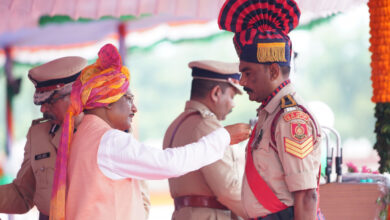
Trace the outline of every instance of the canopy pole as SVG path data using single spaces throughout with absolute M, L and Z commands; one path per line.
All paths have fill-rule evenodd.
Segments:
M 15 79 L 15 78 L 12 71 L 13 69 L 12 51 L 11 47 L 8 46 L 4 48 L 5 54 L 5 66 L 4 66 L 6 78 L 6 153 L 7 157 L 10 154 L 13 142 L 14 135 L 13 112 L 13 100 L 15 96 L 15 95 L 19 93 L 20 89 L 21 78 Z
M 11 82 L 15 80 L 14 79 L 12 72 L 12 63 L 11 48 L 6 46 L 5 51 L 5 68 L 4 66 L 6 77 L 6 146 L 5 151 L 6 149 L 6 155 L 9 156 L 11 150 L 13 138 L 13 126 L 12 107 L 12 97 L 13 95 L 11 90 L 10 87 Z
M 121 22 L 118 26 L 119 44 L 119 52 L 122 58 L 122 61 L 123 65 L 126 65 L 126 57 L 127 53 L 125 40 L 126 38 L 126 24 L 125 22 Z

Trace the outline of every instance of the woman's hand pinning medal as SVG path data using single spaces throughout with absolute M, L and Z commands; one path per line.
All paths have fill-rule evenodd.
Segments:
M 230 145 L 233 145 L 245 140 L 249 138 L 251 133 L 251 127 L 249 124 L 243 123 L 238 123 L 236 124 L 225 126 L 225 128 L 228 132 L 230 135 L 231 140 Z

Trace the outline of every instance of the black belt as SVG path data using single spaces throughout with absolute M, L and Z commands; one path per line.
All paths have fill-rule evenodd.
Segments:
M 44 214 L 40 212 L 39 215 L 39 220 L 49 220 L 49 216 L 45 215 Z
M 251 219 L 252 220 L 293 220 L 294 218 L 294 207 L 292 206 L 289 207 L 281 211 L 274 213 L 268 215 L 263 217 L 259 217 Z
M 182 196 L 174 198 L 175 210 L 178 210 L 184 207 L 192 207 L 205 208 L 209 208 L 225 210 L 230 210 L 225 206 L 217 201 L 216 197 L 202 196 L 198 196 L 193 195 L 189 196 Z

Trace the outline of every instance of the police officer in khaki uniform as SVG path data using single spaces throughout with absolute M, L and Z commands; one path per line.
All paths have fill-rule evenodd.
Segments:
M 320 170 L 320 132 L 319 127 L 315 119 L 306 108 L 302 100 L 296 93 L 289 79 L 291 54 L 291 42 L 287 34 L 297 26 L 300 14 L 299 8 L 294 0 L 261 2 L 245 0 L 227 0 L 221 10 L 218 23 L 221 28 L 235 33 L 233 42 L 240 59 L 239 69 L 242 74 L 240 83 L 248 94 L 250 100 L 261 103 L 258 112 L 258 121 L 246 150 L 246 162 L 242 190 L 242 199 L 245 210 L 250 219 L 263 220 L 289 220 L 316 219 L 318 204 L 317 194 Z
M 86 66 L 87 61 L 80 57 L 64 57 L 50 62 L 34 68 L 30 70 L 28 76 L 35 86 L 36 90 L 34 96 L 34 104 L 41 105 L 42 119 L 34 120 L 28 132 L 23 162 L 15 180 L 10 184 L 0 186 L 0 212 L 5 213 L 27 213 L 35 204 L 40 212 L 40 218 L 45 219 L 45 215 L 48 215 L 56 157 L 56 152 L 59 142 L 61 134 L 59 127 L 62 121 L 69 103 L 69 95 L 74 81 L 77 77 L 82 69 Z
M 34 104 L 41 105 L 42 119 L 38 119 L 33 121 L 28 133 L 23 162 L 15 180 L 10 184 L 0 186 L 0 213 L 18 214 L 27 213 L 35 204 L 40 212 L 39 219 L 48 219 L 49 212 L 57 149 L 60 140 L 61 132 L 60 126 L 69 104 L 69 95 L 71 91 L 73 82 L 79 75 L 81 70 L 87 65 L 87 61 L 83 58 L 74 56 L 60 58 L 34 68 L 30 70 L 28 76 L 35 86 L 36 90 L 34 96 Z M 143 191 L 145 208 L 148 212 L 150 205 L 146 188 Z M 75 119 L 75 124 L 79 123 L 81 116 Z
M 210 133 L 218 128 L 222 127 L 219 121 L 224 119 L 234 106 L 233 99 L 235 95 L 243 93 L 238 89 L 238 82 L 239 76 L 237 63 L 228 63 L 207 60 L 203 61 L 196 61 L 189 63 L 193 77 L 190 100 L 186 102 L 185 110 L 172 123 L 167 130 L 165 135 L 163 144 L 164 148 L 179 146 L 193 142 Z M 241 181 L 238 170 L 237 157 L 231 148 L 227 148 L 223 159 L 205 167 L 180 177 L 169 179 L 170 192 L 175 202 L 175 209 L 172 218 L 176 220 L 231 219 L 235 214 L 243 216 L 244 214 L 241 202 Z

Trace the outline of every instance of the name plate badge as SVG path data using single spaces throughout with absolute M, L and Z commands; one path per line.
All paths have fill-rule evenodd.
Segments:
M 36 155 L 35 156 L 35 160 L 39 160 L 47 158 L 51 157 L 50 156 L 50 152 L 45 153 Z

